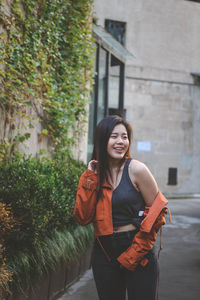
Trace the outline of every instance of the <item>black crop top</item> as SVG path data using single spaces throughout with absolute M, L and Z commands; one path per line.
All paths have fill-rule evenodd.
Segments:
M 139 228 L 142 220 L 143 220 L 143 214 L 145 206 L 145 202 L 140 192 L 136 190 L 130 179 L 128 171 L 128 167 L 131 161 L 131 157 L 125 163 L 120 183 L 113 192 L 112 199 L 112 211 L 113 225 L 114 227 L 121 226 L 129 224 L 132 224 Z

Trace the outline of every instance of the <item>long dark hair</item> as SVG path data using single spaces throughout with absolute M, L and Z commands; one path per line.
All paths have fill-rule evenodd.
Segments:
M 129 141 L 129 147 L 121 162 L 120 167 L 126 159 L 126 158 L 130 157 L 130 153 L 129 151 L 132 138 L 132 129 L 130 125 L 121 117 L 116 115 L 111 115 L 113 116 L 108 116 L 101 120 L 97 126 L 94 135 L 94 146 L 91 160 L 97 160 L 98 162 L 98 175 L 99 179 L 98 184 L 98 188 L 97 199 L 101 198 L 102 192 L 102 185 L 104 181 L 108 181 L 108 177 L 111 173 L 109 168 L 108 159 L 107 147 L 108 141 L 113 130 L 115 126 L 120 124 L 124 125 L 127 131 L 127 133 Z

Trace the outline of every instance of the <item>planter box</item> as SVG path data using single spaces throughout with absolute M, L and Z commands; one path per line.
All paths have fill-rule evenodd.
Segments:
M 64 293 L 67 287 L 68 287 L 78 279 L 86 270 L 90 268 L 91 264 L 91 257 L 92 247 L 90 247 L 79 259 L 75 259 L 74 261 L 67 265 L 63 262 L 60 262 L 55 271 L 50 271 L 49 274 L 43 277 L 34 288 L 32 288 L 23 295 L 15 296 L 5 296 L 0 293 L 0 300 L 55 300 L 58 296 L 60 294 Z

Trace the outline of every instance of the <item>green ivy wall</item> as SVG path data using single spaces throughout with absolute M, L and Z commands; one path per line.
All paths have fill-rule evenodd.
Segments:
M 45 148 L 52 154 L 69 154 L 71 149 L 77 138 L 82 132 L 82 123 L 86 121 L 86 111 L 92 79 L 93 59 L 93 51 L 91 30 L 91 16 L 92 0 L 15 0 L 9 1 L 0 0 L 0 37 L 1 41 L 0 52 L 0 112 L 1 116 L 0 149 L 1 159 L 16 151 L 21 143 L 34 147 L 35 143 L 41 144 L 40 148 L 36 147 L 34 152 L 41 151 Z M 30 152 L 26 147 L 23 152 Z

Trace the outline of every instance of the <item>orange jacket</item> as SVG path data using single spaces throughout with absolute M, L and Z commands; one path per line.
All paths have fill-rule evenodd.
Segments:
M 107 183 L 103 183 L 103 196 L 96 202 L 98 176 L 92 171 L 88 169 L 81 175 L 78 187 L 76 201 L 74 209 L 74 218 L 82 225 L 86 225 L 93 222 L 96 236 L 109 235 L 113 233 L 112 214 L 112 205 L 111 201 L 112 197 L 112 186 Z M 164 195 L 159 191 L 152 205 L 148 210 L 148 212 L 141 224 L 140 231 L 135 236 L 132 245 L 124 252 L 120 256 L 118 260 L 123 266 L 130 270 L 134 270 L 138 263 L 145 265 L 147 261 L 144 256 L 154 245 L 156 238 L 157 232 L 162 225 L 165 224 L 165 217 L 166 209 L 165 207 L 168 202 Z
M 148 259 L 145 256 L 153 247 L 156 241 L 157 235 L 157 233 L 161 227 L 163 225 L 167 222 L 165 220 L 166 208 L 163 208 L 156 220 L 149 231 L 146 227 L 141 225 L 145 224 L 141 224 L 140 232 L 137 232 L 130 247 L 120 255 L 117 259 L 124 267 L 131 271 L 134 271 L 138 265 L 139 264 L 140 264 L 144 267 L 148 263 Z M 159 198 L 156 198 L 156 202 L 157 202 Z

